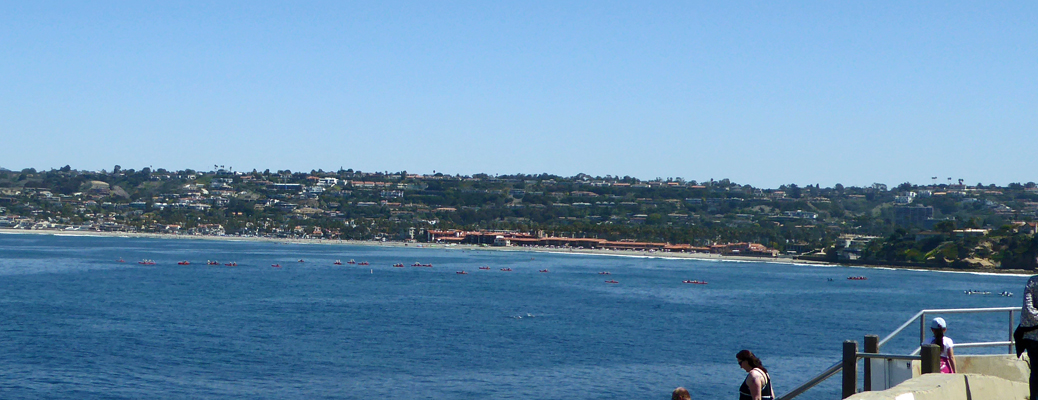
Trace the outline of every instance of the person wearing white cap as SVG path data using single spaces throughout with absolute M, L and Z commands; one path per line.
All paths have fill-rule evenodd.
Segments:
M 953 349 L 954 345 L 952 339 L 946 336 L 947 324 L 943 318 L 937 317 L 932 320 L 930 327 L 933 335 L 928 342 L 930 344 L 938 344 L 941 348 L 940 361 L 941 359 L 941 365 L 940 369 L 942 373 L 956 373 L 956 367 Z

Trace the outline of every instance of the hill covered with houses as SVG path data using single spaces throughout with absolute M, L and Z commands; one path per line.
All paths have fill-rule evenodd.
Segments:
M 451 175 L 353 171 L 235 171 L 217 166 L 211 171 L 115 168 L 110 171 L 81 171 L 67 167 L 51 170 L 0 170 L 0 228 L 143 232 L 188 235 L 226 235 L 262 237 L 451 242 L 506 246 L 552 246 L 797 257 L 835 262 L 938 266 L 951 268 L 1034 269 L 1038 246 L 1034 233 L 1038 210 L 1038 187 L 1032 182 L 1004 186 L 947 182 L 856 187 L 787 184 L 776 188 L 758 188 L 725 180 L 694 181 L 605 176 L 507 175 Z

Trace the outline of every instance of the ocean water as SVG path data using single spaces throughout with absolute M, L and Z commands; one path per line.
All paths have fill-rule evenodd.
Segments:
M 430 248 L 2 234 L 0 243 L 0 398 L 137 399 L 141 398 L 360 399 L 666 399 L 675 386 L 687 387 L 695 399 L 733 398 L 745 374 L 736 364 L 734 354 L 743 348 L 753 350 L 768 367 L 780 396 L 840 359 L 842 342 L 873 334 L 885 336 L 921 309 L 1018 306 L 1026 277 L 817 266 Z M 970 317 L 948 314 L 949 336 L 958 342 L 1007 340 L 1006 316 Z M 798 398 L 831 399 L 839 397 L 838 376 Z M 902 334 L 882 351 L 909 352 L 918 344 L 918 336 Z M 333 265 L 336 260 L 369 261 L 370 266 Z M 238 263 L 236 267 L 206 265 L 207 259 Z M 963 290 L 991 291 L 992 295 L 964 295 Z M 412 262 L 431 263 L 433 268 L 409 267 Z M 707 285 L 682 284 L 685 279 L 707 281 Z M 1000 291 L 1018 292 L 1016 297 L 998 297 Z M 850 282 L 846 277 L 861 275 L 870 279 Z M 139 265 L 142 259 L 156 260 L 156 266 Z

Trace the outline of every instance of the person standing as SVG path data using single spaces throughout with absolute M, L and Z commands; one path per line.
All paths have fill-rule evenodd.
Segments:
M 940 371 L 943 373 L 955 373 L 957 370 L 953 351 L 954 343 L 951 338 L 946 336 L 947 324 L 943 318 L 937 317 L 932 320 L 931 325 L 931 330 L 933 335 L 927 343 L 936 344 L 941 347 L 940 360 Z
M 1016 342 L 1017 352 L 1018 358 L 1025 350 L 1030 360 L 1030 367 L 1029 386 L 1031 399 L 1038 399 L 1038 371 L 1033 366 L 1033 361 L 1038 355 L 1038 274 L 1030 278 L 1026 284 L 1024 292 L 1020 324 L 1014 333 L 1014 338 Z
M 736 356 L 739 366 L 747 372 L 747 377 L 739 388 L 740 400 L 774 400 L 775 396 L 773 390 L 771 380 L 766 368 L 764 368 L 760 360 L 750 350 L 741 350 Z

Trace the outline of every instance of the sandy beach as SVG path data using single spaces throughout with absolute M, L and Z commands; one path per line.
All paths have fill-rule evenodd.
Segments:
M 502 251 L 600 256 L 676 259 L 685 259 L 724 262 L 749 262 L 841 267 L 856 267 L 935 271 L 961 273 L 1032 275 L 1031 271 L 1017 270 L 958 269 L 923 267 L 907 267 L 884 265 L 854 264 L 848 265 L 808 260 L 800 260 L 787 256 L 782 256 L 774 258 L 724 255 L 703 253 L 685 253 L 650 251 L 533 247 L 500 247 L 465 244 L 411 243 L 393 241 L 374 241 L 255 237 L 194 235 L 161 234 L 155 233 L 48 230 L 32 230 L 0 228 L 0 234 L 24 234 L 70 236 L 147 238 L 169 240 L 198 240 L 251 241 L 313 245 L 330 245 L 371 246 L 428 249 L 478 251 Z
M 43 230 L 32 230 L 0 228 L 0 234 L 25 234 L 71 236 L 148 238 L 170 240 L 210 240 L 233 241 L 253 241 L 316 245 L 346 245 L 438 249 L 450 249 L 476 251 L 503 251 L 615 256 L 729 261 L 799 264 L 831 265 L 823 262 L 798 260 L 787 257 L 770 258 L 765 257 L 736 256 L 702 253 L 686 253 L 647 251 L 535 247 L 506 247 L 482 246 L 469 244 L 409 243 L 394 241 L 370 241 L 348 240 L 312 239 L 256 237 L 161 234 L 155 233 Z

